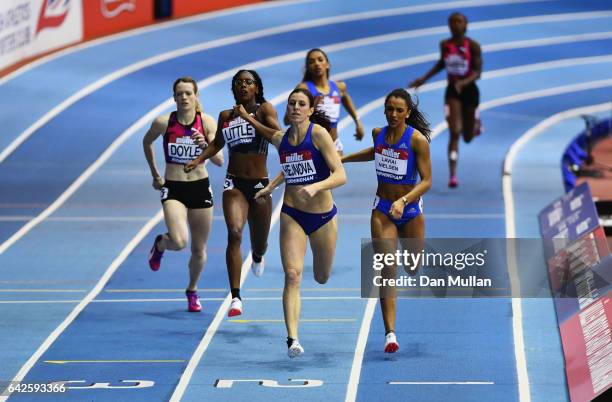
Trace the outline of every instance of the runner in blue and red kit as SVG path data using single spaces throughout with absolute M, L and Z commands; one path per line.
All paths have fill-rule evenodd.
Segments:
M 307 89 L 297 88 L 289 95 L 286 113 L 291 124 L 286 133 L 266 127 L 247 114 L 243 107 L 239 106 L 234 110 L 256 128 L 257 132 L 269 139 L 271 143 L 278 147 L 282 172 L 263 189 L 257 193 L 256 198 L 268 196 L 284 179 L 286 183 L 280 223 L 280 238 L 281 256 L 285 277 L 283 296 L 283 306 L 287 334 L 288 357 L 294 358 L 305 352 L 298 339 L 298 325 L 301 305 L 300 290 L 307 244 L 310 243 L 313 256 L 313 271 L 315 280 L 321 284 L 326 283 L 331 273 L 335 252 L 337 236 L 337 210 L 330 190 L 346 183 L 345 172 L 328 131 L 329 119 L 319 110 L 315 110 L 315 100 Z
M 372 132 L 374 146 L 342 158 L 343 163 L 369 161 L 374 160 L 378 182 L 371 218 L 371 234 L 375 253 L 394 253 L 397 248 L 398 239 L 416 239 L 418 252 L 425 236 L 425 222 L 423 214 L 422 197 L 431 187 L 431 165 L 429 149 L 430 131 L 429 124 L 422 115 L 405 89 L 395 89 L 387 96 L 385 102 L 385 114 L 388 125 L 382 128 L 374 128 Z M 400 347 L 395 333 L 396 303 L 395 288 L 381 289 L 380 299 L 386 333 L 384 351 L 388 353 L 395 353 Z M 382 275 L 386 278 L 396 278 L 396 266 L 392 265 L 383 269 Z M 412 241 L 404 244 L 416 244 Z
M 359 119 L 356 109 L 348 92 L 346 83 L 342 81 L 334 81 L 329 79 L 330 63 L 327 54 L 322 50 L 317 47 L 308 51 L 305 59 L 304 74 L 301 83 L 295 87 L 298 88 L 307 89 L 314 97 L 316 107 L 326 115 L 330 122 L 329 132 L 335 145 L 336 149 L 341 156 L 343 152 L 343 145 L 338 135 L 337 127 L 340 120 L 341 104 L 353 119 L 355 124 L 355 138 L 360 141 L 364 136 L 363 126 Z M 285 124 L 289 124 L 289 118 L 286 114 L 284 120 Z
M 149 266 L 154 271 L 159 270 L 164 250 L 180 250 L 186 247 L 191 231 L 191 257 L 189 261 L 189 282 L 186 292 L 189 312 L 199 312 L 201 308 L 197 293 L 197 284 L 206 260 L 206 244 L 212 223 L 213 207 L 213 199 L 206 168 L 203 163 L 198 164 L 196 169 L 187 174 L 183 170 L 184 165 L 196 158 L 213 141 L 216 128 L 216 123 L 212 117 L 203 113 L 197 97 L 198 91 L 196 82 L 191 77 L 183 77 L 176 80 L 173 86 L 174 97 L 177 107 L 177 111 L 157 117 L 143 139 L 144 152 L 153 177 L 153 187 L 161 192 L 161 200 L 168 233 L 156 236 L 149 257 Z M 160 175 L 154 156 L 153 143 L 162 134 L 166 166 L 164 176 Z M 223 163 L 223 154 L 216 154 L 211 160 L 220 167 Z
M 445 93 L 445 112 L 450 134 L 448 148 L 449 172 L 450 176 L 448 186 L 452 188 L 457 187 L 458 183 L 456 172 L 458 157 L 459 138 L 462 134 L 464 140 L 467 144 L 482 130 L 477 108 L 479 104 L 479 90 L 474 81 L 480 78 L 482 67 L 482 55 L 479 43 L 466 36 L 467 26 L 467 16 L 457 12 L 449 15 L 448 22 L 452 37 L 440 42 L 440 59 L 425 75 L 411 82 L 408 86 L 416 88 L 446 67 L 448 84 Z

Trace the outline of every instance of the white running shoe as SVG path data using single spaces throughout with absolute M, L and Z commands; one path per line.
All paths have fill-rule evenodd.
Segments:
M 232 299 L 228 313 L 228 317 L 232 317 L 234 316 L 241 315 L 243 310 L 243 308 L 242 301 L 238 298 L 237 297 Z
M 288 349 L 287 353 L 290 358 L 293 358 L 298 357 L 304 353 L 304 348 L 302 347 L 297 339 L 294 339 L 290 347 Z
M 395 353 L 399 348 L 399 344 L 398 344 L 396 336 L 394 332 L 389 332 L 385 337 L 385 345 L 384 352 L 387 353 Z
M 251 268 L 251 270 L 254 276 L 259 277 L 263 275 L 265 267 L 265 262 L 263 256 L 261 260 L 259 263 L 252 261 Z

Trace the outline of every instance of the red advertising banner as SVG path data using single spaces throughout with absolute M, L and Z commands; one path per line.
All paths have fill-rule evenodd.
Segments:
M 248 4 L 260 2 L 262 0 L 173 0 L 172 5 L 173 8 L 172 13 L 172 17 L 182 17 L 196 14 L 220 9 L 233 7 Z
M 610 330 L 610 322 L 612 318 L 612 291 L 606 295 L 566 321 L 560 326 L 560 330 L 566 362 L 566 373 L 571 402 L 584 402 L 589 401 L 602 394 L 612 386 L 612 341 Z
M 150 24 L 154 22 L 154 2 L 151 0 L 90 0 L 83 1 L 84 39 L 86 40 L 105 35 L 111 34 L 125 30 Z

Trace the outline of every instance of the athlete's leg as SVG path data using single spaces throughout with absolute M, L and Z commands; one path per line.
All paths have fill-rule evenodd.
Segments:
M 329 278 L 331 272 L 335 254 L 338 233 L 337 216 L 334 216 L 334 218 L 318 229 L 309 235 L 310 244 L 313 255 L 313 269 L 314 279 L 321 284 L 325 284 Z
M 211 228 L 213 213 L 213 207 L 209 208 L 188 209 L 188 219 L 191 235 L 191 257 L 189 261 L 189 282 L 187 290 L 192 291 L 197 290 L 197 284 L 207 258 L 206 249 L 206 245 Z
M 425 219 L 423 214 L 420 214 L 399 228 L 400 242 L 403 249 L 411 253 L 420 253 L 424 249 L 425 227 Z M 416 268 L 411 274 L 416 274 L 419 267 L 414 267 Z
M 371 236 L 373 240 L 374 249 L 374 253 L 395 254 L 397 247 L 398 232 L 396 226 L 388 217 L 378 210 L 373 210 L 371 218 Z M 396 311 L 396 293 L 394 287 L 385 287 L 380 290 L 380 302 L 386 334 L 391 331 L 395 331 Z M 396 270 L 395 263 L 391 266 L 385 266 L 381 273 L 384 279 L 395 278 Z
M 465 104 L 462 105 L 463 138 L 466 143 L 468 143 L 473 139 L 475 132 L 474 125 L 475 127 L 476 106 Z
M 241 249 L 242 233 L 248 215 L 249 205 L 244 195 L 237 189 L 230 189 L 223 192 L 223 209 L 228 235 L 228 244 L 226 250 L 226 261 L 230 286 L 233 289 L 239 289 L 240 285 L 242 260 Z
M 176 200 L 168 200 L 163 203 L 164 219 L 169 232 L 161 236 L 161 240 L 157 242 L 156 246 L 158 250 L 163 252 L 167 249 L 172 250 L 180 250 L 186 247 L 189 238 L 187 220 L 187 209 L 184 204 Z
M 288 336 L 294 339 L 298 339 L 298 325 L 301 305 L 300 292 L 300 287 L 302 278 L 304 261 L 307 243 L 307 237 L 303 230 L 296 221 L 285 213 L 281 213 L 280 222 L 280 238 L 281 258 L 285 275 L 283 295 L 283 305 L 284 315 Z
M 268 246 L 268 237 L 270 228 L 272 209 L 272 199 L 270 195 L 264 198 L 250 203 L 248 217 L 252 253 L 256 256 L 260 258 L 264 256 Z
M 456 169 L 458 158 L 459 139 L 463 130 L 462 124 L 461 105 L 460 101 L 453 97 L 448 97 L 446 100 L 447 114 L 446 118 L 447 120 L 449 132 L 449 140 L 447 154 L 448 154 L 449 172 L 451 179 L 456 177 Z M 452 185 L 450 181 L 448 185 Z

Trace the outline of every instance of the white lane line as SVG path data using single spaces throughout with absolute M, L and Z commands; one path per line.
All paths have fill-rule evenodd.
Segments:
M 442 219 L 446 220 L 453 219 L 467 219 L 471 220 L 476 219 L 502 219 L 506 216 L 503 214 L 427 214 L 427 219 Z M 342 214 L 339 218 L 340 220 L 349 219 L 362 220 L 371 218 L 371 214 Z
M 93 300 L 97 297 L 114 273 L 125 260 L 133 250 L 144 238 L 163 218 L 163 211 L 160 209 L 156 215 L 140 229 L 140 230 L 130 241 L 110 265 L 99 280 L 94 287 L 83 299 L 78 301 L 78 304 L 63 321 L 45 340 L 21 368 L 12 380 L 16 382 L 22 381 L 30 370 L 45 352 L 62 333 L 77 317 L 87 306 Z M 6 401 L 10 395 L 5 396 L 0 396 L 0 402 Z
M 77 44 L 37 59 L 0 78 L 0 86 L 24 73 L 33 69 L 41 65 L 59 58 L 83 50 L 100 45 L 129 38 L 134 36 L 141 35 L 189 24 L 240 13 L 265 9 L 296 5 L 303 3 L 309 3 L 321 1 L 322 0 L 276 0 L 278 1 L 245 5 L 236 7 L 229 9 L 215 11 L 189 17 L 181 18 L 176 20 L 157 23 L 153 25 L 132 29 L 128 31 L 110 35 Z
M 91 300 L 91 303 L 147 303 L 170 302 L 184 303 L 186 299 L 184 297 L 180 298 L 151 298 L 129 299 L 99 299 Z M 65 299 L 67 300 L 0 300 L 0 304 L 19 304 L 23 303 L 30 304 L 37 304 L 72 303 L 78 303 L 82 301 L 81 299 L 75 300 Z M 314 301 L 327 300 L 360 300 L 361 296 L 302 296 L 301 300 L 310 300 Z M 243 297 L 242 299 L 246 301 L 278 301 L 282 300 L 282 297 Z M 222 297 L 217 298 L 201 297 L 198 299 L 202 302 L 216 302 L 226 300 Z
M 393 385 L 492 385 L 496 383 L 489 381 L 428 381 L 390 381 L 386 384 Z
M 361 325 L 357 341 L 352 365 L 347 388 L 345 402 L 352 402 L 356 400 L 357 392 L 363 360 L 365 350 L 372 320 L 377 302 L 377 299 L 370 298 L 367 303 Z
M 170 402 L 179 402 L 184 394 L 195 371 L 201 359 L 211 342 L 215 334 L 222 322 L 229 307 L 231 300 L 231 293 L 228 293 L 218 310 L 213 320 L 206 330 L 205 334 L 198 345 L 182 375 L 170 399 Z M 241 268 L 241 288 L 247 276 L 252 259 L 250 252 L 244 261 Z M 273 211 L 270 227 L 272 228 L 276 223 L 279 220 L 283 201 L 282 197 L 276 205 Z
M 87 290 L 64 289 L 0 289 L 0 293 L 85 293 Z
M 134 72 L 164 61 L 209 49 L 225 46 L 245 41 L 288 32 L 346 22 L 363 20 L 389 16 L 400 15 L 439 10 L 454 9 L 459 6 L 468 7 L 477 7 L 485 5 L 496 5 L 537 2 L 550 0 L 466 0 L 468 1 L 451 2 L 428 5 L 412 6 L 364 12 L 310 20 L 227 37 L 195 44 L 190 46 L 159 54 L 129 65 L 108 74 L 78 91 L 56 106 L 39 119 L 13 140 L 5 149 L 0 152 L 0 163 L 6 158 L 35 132 L 63 111 L 79 100 L 116 80 Z M 305 50 L 300 52 L 299 57 L 304 57 Z
M 512 170 L 515 158 L 523 148 L 534 138 L 542 133 L 550 127 L 565 119 L 572 118 L 582 115 L 609 111 L 612 107 L 612 101 L 601 104 L 567 110 L 556 114 L 544 120 L 524 133 L 518 140 L 513 143 L 504 160 L 503 193 L 506 215 L 506 238 L 512 239 L 516 237 L 514 200 L 512 185 Z M 524 340 L 522 317 L 522 299 L 515 296 L 512 300 L 513 316 L 512 314 L 515 353 L 515 357 L 517 364 L 517 375 L 519 379 L 519 395 L 521 401 L 530 401 L 529 381 Z M 512 294 L 520 296 L 521 283 L 513 250 L 508 251 L 507 258 Z M 515 243 L 511 242 L 510 247 L 514 247 Z
M 47 222 L 67 222 L 71 223 L 76 222 L 145 222 L 149 220 L 151 216 L 51 216 L 46 219 Z M 37 217 L 35 216 L 26 216 L 24 215 L 20 216 L 0 215 L 0 222 L 27 222 Z M 220 215 L 215 215 L 212 219 L 217 221 L 224 220 L 224 217 Z

